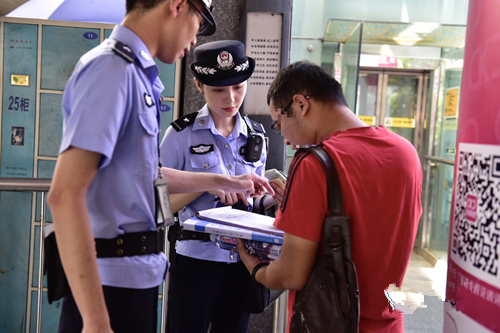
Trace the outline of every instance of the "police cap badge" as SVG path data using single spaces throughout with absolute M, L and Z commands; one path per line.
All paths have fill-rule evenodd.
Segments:
M 194 50 L 195 62 L 190 65 L 190 69 L 198 81 L 209 86 L 228 86 L 237 84 L 247 80 L 253 73 L 255 66 L 255 59 L 246 56 L 244 44 L 242 42 L 233 40 L 223 40 L 221 41 L 210 42 L 199 46 Z

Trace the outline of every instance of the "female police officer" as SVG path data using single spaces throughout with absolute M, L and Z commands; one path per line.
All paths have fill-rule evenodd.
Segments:
M 167 130 L 161 146 L 161 155 L 164 166 L 181 170 L 237 175 L 253 172 L 263 176 L 266 157 L 266 149 L 261 125 L 241 116 L 238 112 L 247 91 L 247 80 L 252 74 L 255 67 L 255 60 L 245 55 L 244 45 L 238 41 L 216 41 L 199 46 L 194 50 L 195 62 L 189 66 L 195 77 L 194 81 L 199 91 L 203 93 L 206 101 L 205 106 L 200 110 L 174 121 Z M 211 332 L 246 332 L 250 314 L 244 311 L 239 300 L 239 277 L 243 268 L 237 255 L 218 247 L 208 239 L 208 234 L 180 230 L 177 236 L 176 251 L 176 260 L 172 263 L 168 305 L 170 332 L 206 333 L 211 323 Z M 212 208 L 222 204 L 232 205 L 238 202 L 239 208 L 260 211 L 276 203 L 272 197 L 262 197 L 249 202 L 244 194 L 227 194 L 221 191 L 212 191 L 201 193 L 171 196 L 173 210 L 186 206 L 179 213 L 180 223 L 193 216 L 197 211 Z M 216 197 L 220 198 L 220 202 L 214 201 Z M 250 153 L 257 151 L 258 155 Z

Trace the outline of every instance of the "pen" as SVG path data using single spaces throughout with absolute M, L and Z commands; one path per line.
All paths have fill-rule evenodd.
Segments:
M 216 198 L 210 201 L 209 203 L 212 203 L 217 202 L 221 200 L 219 197 L 216 197 Z

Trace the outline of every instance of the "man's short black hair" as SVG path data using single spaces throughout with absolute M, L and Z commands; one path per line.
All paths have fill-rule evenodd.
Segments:
M 348 106 L 340 85 L 337 81 L 322 68 L 308 61 L 300 61 L 289 65 L 280 70 L 270 87 L 267 96 L 267 102 L 269 105 L 272 99 L 275 108 L 284 108 L 292 99 L 295 94 L 309 95 L 317 102 L 324 104 L 335 104 Z
M 168 0 L 126 0 L 126 12 L 127 14 L 131 12 L 132 10 L 136 9 L 147 10 L 151 9 L 155 7 L 159 4 Z

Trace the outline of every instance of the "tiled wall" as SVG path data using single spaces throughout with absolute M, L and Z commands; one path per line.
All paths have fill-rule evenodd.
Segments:
M 62 120 L 61 101 L 66 82 L 80 56 L 97 45 L 111 34 L 112 25 L 30 20 L 17 20 L 0 18 L 0 75 L 2 79 L 0 89 L 0 177 L 52 178 L 62 134 Z M 7 192 L 0 192 L 0 332 L 35 332 L 36 327 L 40 218 L 41 194 Z M 161 73 L 160 77 L 165 87 L 161 128 L 163 133 L 173 119 L 178 97 L 176 65 L 167 65 L 157 61 Z M 41 332 L 57 332 L 61 301 L 48 305 L 44 288 Z M 52 222 L 52 217 L 48 208 L 46 222 Z M 11 75 L 21 75 L 13 84 Z M 161 303 L 160 299 L 158 313 L 160 319 Z M 23 82 L 27 75 L 29 82 Z

